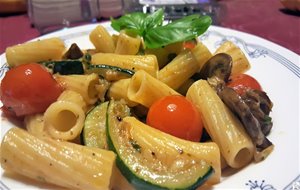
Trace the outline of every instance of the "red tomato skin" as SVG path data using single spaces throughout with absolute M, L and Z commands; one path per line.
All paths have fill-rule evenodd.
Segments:
M 49 72 L 42 66 L 36 63 L 32 63 L 28 64 L 24 64 L 13 68 L 8 71 L 1 82 L 1 100 L 4 106 L 5 107 L 16 114 L 16 116 L 21 116 L 38 113 L 44 112 L 50 104 L 54 102 L 62 92 L 62 89 Z
M 203 126 L 202 122 L 201 117 L 195 106 L 189 101 L 185 97 L 177 95 L 173 95 L 171 96 L 167 96 L 155 102 L 149 109 L 146 122 L 149 125 L 164 132 L 172 135 L 179 138 L 191 141 L 199 142 L 201 138 Z
M 259 83 L 256 79 L 249 75 L 245 74 L 238 74 L 231 76 L 228 83 L 227 82 L 227 86 L 233 88 L 239 95 L 243 95 L 247 89 L 251 89 L 260 90 L 261 92 L 262 88 L 261 85 Z

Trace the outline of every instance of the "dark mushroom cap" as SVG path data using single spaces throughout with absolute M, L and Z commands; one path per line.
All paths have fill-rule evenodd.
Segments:
M 200 71 L 199 75 L 201 79 L 205 79 L 205 80 L 209 78 L 216 77 L 220 80 L 226 82 L 227 82 L 231 73 L 232 65 L 232 57 L 229 55 L 225 53 L 219 53 L 210 58 L 204 65 L 202 69 Z

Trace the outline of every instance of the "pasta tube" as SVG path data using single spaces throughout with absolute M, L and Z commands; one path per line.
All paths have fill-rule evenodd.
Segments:
M 112 37 L 108 32 L 105 27 L 101 26 L 103 25 L 99 25 L 90 33 L 89 38 L 92 43 L 96 48 L 96 50 L 97 52 L 112 53 L 115 51 L 115 45 Z
M 37 114 L 33 115 L 30 115 L 25 117 L 24 121 L 27 131 L 31 134 L 38 137 L 44 137 L 49 136 L 49 135 L 45 129 L 44 125 L 44 121 L 43 114 Z
M 212 56 L 209 50 L 200 42 L 199 42 L 196 47 L 191 50 L 186 50 L 181 53 L 177 56 L 168 64 L 162 69 L 158 72 L 158 79 L 163 82 L 165 83 L 172 88 L 176 90 L 177 89 L 187 80 L 194 74 L 199 71 L 206 61 Z
M 7 62 L 10 67 L 14 67 L 23 64 L 27 63 L 44 61 L 49 60 L 54 60 L 61 59 L 63 54 L 65 50 L 65 46 L 63 41 L 61 39 L 57 38 L 48 38 L 50 39 L 39 40 L 25 43 L 9 47 L 5 51 Z
M 38 138 L 30 134 L 26 131 L 20 128 L 14 127 L 7 132 L 4 137 L 1 146 L 1 165 L 4 170 L 9 170 L 39 181 L 58 185 L 69 189 L 96 190 L 107 190 L 111 188 L 111 178 L 115 169 L 115 155 L 113 152 L 102 149 L 87 147 L 67 142 L 54 140 L 50 138 Z
M 233 43 L 234 42 L 227 41 L 221 45 L 216 51 L 214 54 L 222 53 L 226 53 L 230 55 L 232 57 L 232 61 L 233 61 L 231 74 L 236 74 L 243 73 L 248 70 L 249 70 L 251 66 L 247 58 L 240 48 Z
M 130 55 L 134 55 L 138 53 L 140 46 L 141 42 L 141 38 L 139 37 L 134 37 L 128 36 L 125 32 L 121 32 L 119 35 L 117 42 L 116 48 L 115 51 L 116 54 Z
M 92 74 L 86 75 L 55 75 L 55 77 L 54 77 L 66 90 L 70 90 L 74 91 L 78 93 L 83 97 L 87 104 L 93 104 L 97 101 L 98 97 L 98 91 L 96 88 L 97 85 L 99 85 L 99 78 L 97 74 L 93 73 Z
M 153 55 L 122 55 L 106 53 L 97 53 L 92 56 L 92 64 L 102 64 L 114 66 L 135 71 L 142 70 L 146 71 L 146 72 L 155 77 L 157 77 L 158 67 L 158 63 L 156 57 Z
M 128 91 L 128 87 L 131 79 L 122 79 L 112 83 L 112 84 L 109 89 L 107 94 L 109 98 L 116 100 L 120 100 L 123 99 L 126 103 L 128 106 L 133 107 L 139 104 L 128 99 L 127 93 Z
M 53 138 L 57 139 L 68 140 L 72 140 L 76 138 L 81 132 L 84 124 L 85 116 L 84 106 L 85 106 L 84 100 L 77 97 L 81 97 L 77 92 L 67 90 L 62 93 L 59 97 L 57 101 L 51 104 L 47 109 L 44 114 L 44 124 L 47 131 Z
M 253 157 L 254 150 L 254 146 L 251 140 L 244 130 L 244 129 L 241 123 L 225 105 L 215 92 L 209 85 L 206 80 L 199 80 L 192 85 L 189 89 L 187 93 L 187 98 L 195 104 L 200 113 L 202 113 L 202 117 L 204 122 L 204 126 L 207 131 L 211 137 L 213 141 L 217 143 L 220 149 L 222 155 L 226 161 L 228 165 L 234 168 L 238 168 L 242 167 L 251 161 Z
M 140 103 L 141 104 L 146 107 L 150 107 L 155 101 L 165 96 L 170 95 L 179 95 L 179 93 L 174 90 L 164 83 L 153 77 L 144 71 L 140 70 L 135 73 L 132 77 L 129 84 L 127 94 L 128 97 L 131 101 Z

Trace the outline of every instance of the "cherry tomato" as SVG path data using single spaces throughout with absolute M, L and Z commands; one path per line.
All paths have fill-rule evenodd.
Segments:
M 185 97 L 177 95 L 170 95 L 172 96 L 167 96 L 155 102 L 150 108 L 147 117 L 147 121 L 146 119 L 147 124 L 155 128 L 172 135 L 187 140 L 199 142 L 201 138 L 203 128 L 203 124 L 199 113 L 194 105 L 189 101 Z
M 227 84 L 227 86 L 231 87 L 240 95 L 244 94 L 247 89 L 263 90 L 262 89 L 262 88 L 258 81 L 254 78 L 249 75 L 245 74 L 238 74 L 230 77 L 229 81 Z
M 54 102 L 58 97 L 62 91 L 62 89 L 54 79 L 50 73 L 42 66 L 36 63 L 31 63 L 29 64 L 24 64 L 13 68 L 8 71 L 1 82 L 1 92 L 0 97 L 4 107 L 8 110 L 12 112 L 17 116 L 22 116 L 31 114 L 44 112 L 50 104 Z
M 193 49 L 195 46 L 196 48 L 197 42 L 196 40 L 189 40 L 191 41 L 186 41 L 183 43 L 183 47 L 186 49 Z

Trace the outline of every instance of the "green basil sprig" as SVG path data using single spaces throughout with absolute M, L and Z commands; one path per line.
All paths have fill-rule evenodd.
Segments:
M 111 26 L 117 31 L 125 30 L 129 34 L 134 35 L 138 35 L 144 38 L 145 48 L 157 48 L 161 47 L 177 42 L 181 42 L 190 40 L 195 38 L 204 33 L 212 23 L 211 17 L 207 16 L 201 16 L 196 14 L 184 17 L 180 19 L 171 22 L 163 26 L 164 17 L 164 13 L 162 9 L 158 9 L 157 11 L 151 14 L 147 14 L 139 12 L 137 12 L 126 14 L 118 19 L 111 19 Z

